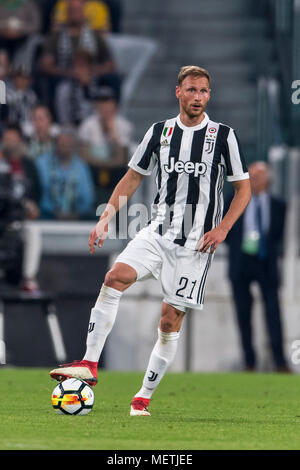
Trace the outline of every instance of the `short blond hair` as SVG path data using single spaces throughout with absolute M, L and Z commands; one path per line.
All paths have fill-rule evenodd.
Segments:
M 209 72 L 205 69 L 198 66 L 192 65 L 188 65 L 190 66 L 183 66 L 180 70 L 178 76 L 178 86 L 182 86 L 181 85 L 183 81 L 186 77 L 191 75 L 195 77 L 206 77 L 210 85 L 210 76 Z

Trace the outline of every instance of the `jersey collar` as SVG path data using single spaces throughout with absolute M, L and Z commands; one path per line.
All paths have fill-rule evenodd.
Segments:
M 176 118 L 176 122 L 181 129 L 186 130 L 195 131 L 199 130 L 203 128 L 208 124 L 209 120 L 209 116 L 204 112 L 204 118 L 201 123 L 195 126 L 185 126 L 181 121 L 179 113 Z

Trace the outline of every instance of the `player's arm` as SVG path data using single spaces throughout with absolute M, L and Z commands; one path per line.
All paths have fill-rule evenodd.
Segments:
M 205 234 L 199 242 L 199 252 L 206 252 L 210 248 L 211 254 L 215 251 L 219 244 L 223 242 L 234 224 L 245 210 L 251 199 L 251 190 L 249 178 L 244 180 L 236 181 L 232 182 L 235 190 L 235 194 L 227 212 L 218 226 Z
M 100 239 L 97 244 L 101 248 L 108 232 L 108 225 L 110 221 L 126 202 L 129 200 L 143 180 L 144 176 L 131 168 L 130 168 L 116 186 L 103 213 L 95 227 L 91 233 L 88 242 L 91 254 L 95 252 L 96 239 Z
M 234 224 L 245 210 L 251 198 L 251 190 L 248 171 L 241 147 L 236 132 L 230 127 L 228 133 L 222 144 L 222 155 L 225 164 L 227 180 L 233 184 L 235 190 L 235 194 L 228 211 L 223 218 L 221 222 L 217 227 L 206 233 L 204 235 L 198 244 L 198 250 L 205 253 L 209 248 L 211 253 L 215 251 L 219 244 L 224 241 L 228 233 Z
M 130 168 L 126 174 L 117 185 L 108 203 L 104 212 L 95 228 L 90 235 L 89 242 L 90 252 L 94 254 L 97 237 L 99 238 L 98 247 L 102 247 L 105 238 L 106 238 L 108 231 L 108 223 L 112 218 L 121 208 L 125 203 L 134 193 L 140 184 L 145 175 L 150 175 L 157 162 L 155 156 L 156 140 L 154 136 L 155 130 L 155 125 L 153 124 L 146 133 L 143 139 L 137 148 L 128 164 Z

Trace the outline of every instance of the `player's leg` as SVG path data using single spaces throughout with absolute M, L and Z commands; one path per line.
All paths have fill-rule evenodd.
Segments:
M 136 281 L 137 273 L 132 267 L 124 263 L 115 263 L 110 271 L 106 274 L 105 279 L 94 307 L 92 308 L 91 313 L 87 336 L 87 344 L 86 352 L 83 359 L 87 361 L 98 362 L 107 337 L 111 330 L 114 324 L 119 306 L 119 302 L 123 292 Z
M 120 300 L 122 293 L 136 281 L 151 276 L 158 278 L 160 273 L 161 259 L 161 255 L 156 242 L 148 233 L 149 229 L 146 227 L 132 240 L 117 258 L 115 263 L 112 268 L 107 274 L 99 296 L 93 309 L 92 310 L 88 329 L 86 353 L 82 361 L 75 361 L 70 364 L 61 366 L 61 367 L 50 372 L 51 377 L 60 380 L 69 377 L 79 378 L 86 381 L 92 385 L 97 384 L 97 364 L 106 339 L 113 326 L 116 316 Z
M 130 416 L 136 416 L 141 415 L 146 416 L 150 415 L 148 408 L 149 402 L 153 394 L 173 360 L 176 354 L 182 321 L 185 314 L 184 307 L 177 306 L 172 306 L 164 302 L 162 303 L 162 312 L 158 330 L 158 339 L 152 351 L 141 389 L 136 394 L 132 402 L 131 407 Z
M 88 329 L 86 346 L 86 352 L 82 361 L 75 361 L 71 364 L 67 364 L 50 372 L 51 377 L 55 379 L 60 380 L 70 377 L 73 377 L 85 380 L 91 385 L 97 384 L 97 370 L 98 362 L 106 340 L 114 324 L 118 310 L 119 302 L 123 292 L 135 282 L 137 277 L 137 273 L 134 268 L 124 263 L 116 262 L 106 276 L 95 305 L 92 309 Z

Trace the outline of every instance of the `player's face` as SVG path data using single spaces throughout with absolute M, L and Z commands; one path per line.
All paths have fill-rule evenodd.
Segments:
M 190 119 L 196 118 L 201 116 L 205 109 L 210 98 L 210 92 L 209 83 L 206 77 L 199 77 L 187 76 L 183 81 L 181 85 L 176 87 L 176 97 L 178 98 L 180 106 L 180 110 L 184 112 Z

